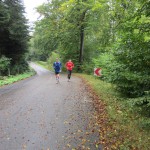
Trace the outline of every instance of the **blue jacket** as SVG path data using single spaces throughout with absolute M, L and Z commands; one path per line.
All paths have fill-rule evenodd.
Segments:
M 62 66 L 60 62 L 55 62 L 53 63 L 53 67 L 55 71 L 56 72 L 60 72 L 61 70 L 61 68 Z

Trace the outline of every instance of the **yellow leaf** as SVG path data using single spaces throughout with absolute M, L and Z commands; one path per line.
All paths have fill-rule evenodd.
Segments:
M 96 148 L 98 148 L 98 144 L 96 144 Z
M 86 139 L 82 139 L 82 144 L 85 144 L 87 140 Z
M 69 144 L 66 145 L 70 148 L 72 146 Z
M 79 134 L 81 131 L 82 130 L 78 130 Z

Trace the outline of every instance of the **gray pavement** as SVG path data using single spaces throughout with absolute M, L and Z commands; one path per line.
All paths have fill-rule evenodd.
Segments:
M 94 119 L 94 109 L 92 104 L 92 100 L 90 99 L 86 90 L 82 82 L 79 78 L 72 76 L 71 82 L 67 82 L 66 75 L 61 74 L 60 80 L 60 84 L 56 84 L 54 73 L 51 72 L 40 67 L 33 63 L 29 64 L 37 71 L 37 75 L 28 79 L 15 83 L 11 85 L 4 86 L 0 88 L 0 150 L 85 150 L 91 150 L 102 149 L 95 146 L 99 138 L 98 132 L 94 132 L 98 128 L 95 124 Z

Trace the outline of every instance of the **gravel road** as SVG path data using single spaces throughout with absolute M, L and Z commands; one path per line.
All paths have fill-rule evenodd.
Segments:
M 71 82 L 67 82 L 66 74 L 62 74 L 60 78 L 60 84 L 56 84 L 54 73 L 47 70 L 33 63 L 29 64 L 36 70 L 37 74 L 36 76 L 20 81 L 10 85 L 4 86 L 0 88 L 0 150 L 98 150 L 102 149 L 95 144 L 99 138 L 99 134 L 93 130 L 98 127 L 94 123 L 94 118 L 93 114 L 94 110 L 91 100 L 81 79 L 74 76 L 72 77 Z

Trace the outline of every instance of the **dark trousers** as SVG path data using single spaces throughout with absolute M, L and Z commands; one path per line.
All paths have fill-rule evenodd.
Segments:
M 67 73 L 68 71 L 68 79 L 72 78 L 71 77 L 72 70 L 68 70 Z

